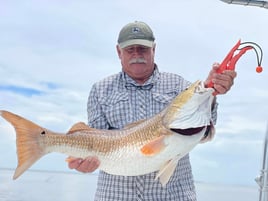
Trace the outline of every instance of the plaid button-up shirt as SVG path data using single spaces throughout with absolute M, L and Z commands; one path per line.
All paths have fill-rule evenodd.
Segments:
M 88 101 L 88 122 L 91 127 L 102 129 L 119 129 L 132 122 L 150 117 L 161 111 L 177 95 L 187 87 L 190 83 L 178 75 L 170 73 L 159 72 L 157 66 L 153 74 L 150 78 L 144 85 L 140 86 L 127 75 L 123 72 L 110 76 L 94 84 L 90 93 Z M 159 182 L 155 180 L 156 172 L 140 176 L 117 176 L 108 174 L 100 170 L 98 181 L 97 188 L 95 197 L 95 201 L 132 201 L 136 200 L 165 201 L 195 201 L 196 197 L 194 184 L 191 167 L 188 154 L 180 160 L 174 173 L 164 189 Z M 216 106 L 212 114 L 214 121 L 216 118 Z

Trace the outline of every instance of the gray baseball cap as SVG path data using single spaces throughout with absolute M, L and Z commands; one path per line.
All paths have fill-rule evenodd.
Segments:
M 119 34 L 118 41 L 118 45 L 122 48 L 124 48 L 131 45 L 141 45 L 149 47 L 153 47 L 155 38 L 151 29 L 146 23 L 138 21 L 135 21 L 135 22 L 125 25 L 121 30 Z

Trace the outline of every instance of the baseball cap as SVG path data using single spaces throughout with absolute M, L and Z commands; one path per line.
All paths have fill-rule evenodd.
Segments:
M 117 41 L 119 46 L 122 48 L 124 48 L 131 45 L 141 45 L 149 47 L 153 47 L 155 38 L 151 29 L 146 23 L 139 21 L 135 21 L 135 22 L 125 25 L 121 30 L 119 34 L 118 41 Z

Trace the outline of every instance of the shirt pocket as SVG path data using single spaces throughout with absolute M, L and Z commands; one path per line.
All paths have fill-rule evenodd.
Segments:
M 102 109 L 105 116 L 109 125 L 110 129 L 119 129 L 123 127 L 131 121 L 132 114 L 131 113 L 131 108 L 129 102 L 129 98 L 127 93 L 117 92 L 115 92 L 105 98 L 102 99 L 101 104 Z
M 167 107 L 170 102 L 178 95 L 178 93 L 175 89 L 173 90 L 169 90 L 163 93 L 161 93 L 157 92 L 153 93 L 153 100 L 154 106 L 153 110 L 156 112 L 160 112 L 162 110 L 166 107 Z

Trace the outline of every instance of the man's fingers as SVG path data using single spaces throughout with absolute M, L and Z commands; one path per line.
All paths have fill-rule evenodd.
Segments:
M 236 77 L 237 73 L 235 71 L 227 70 L 220 74 L 214 74 L 213 78 L 212 79 L 213 84 L 214 82 L 214 87 L 216 91 L 220 94 L 224 94 L 230 90 L 234 83 L 234 78 Z
M 68 157 L 66 160 L 67 163 L 68 161 L 68 165 L 70 169 L 77 169 L 80 165 L 82 163 L 83 159 L 79 158 Z
M 99 166 L 99 160 L 97 158 L 93 157 L 89 157 L 85 159 L 80 165 L 77 170 L 81 170 L 80 171 L 85 173 L 90 172 L 92 172 L 96 170 Z
M 78 171 L 85 173 L 92 172 L 96 170 L 99 166 L 100 164 L 99 160 L 95 157 L 88 157 L 84 159 L 71 157 L 68 157 L 66 160 L 67 163 L 68 161 L 68 165 L 70 169 L 76 169 Z

